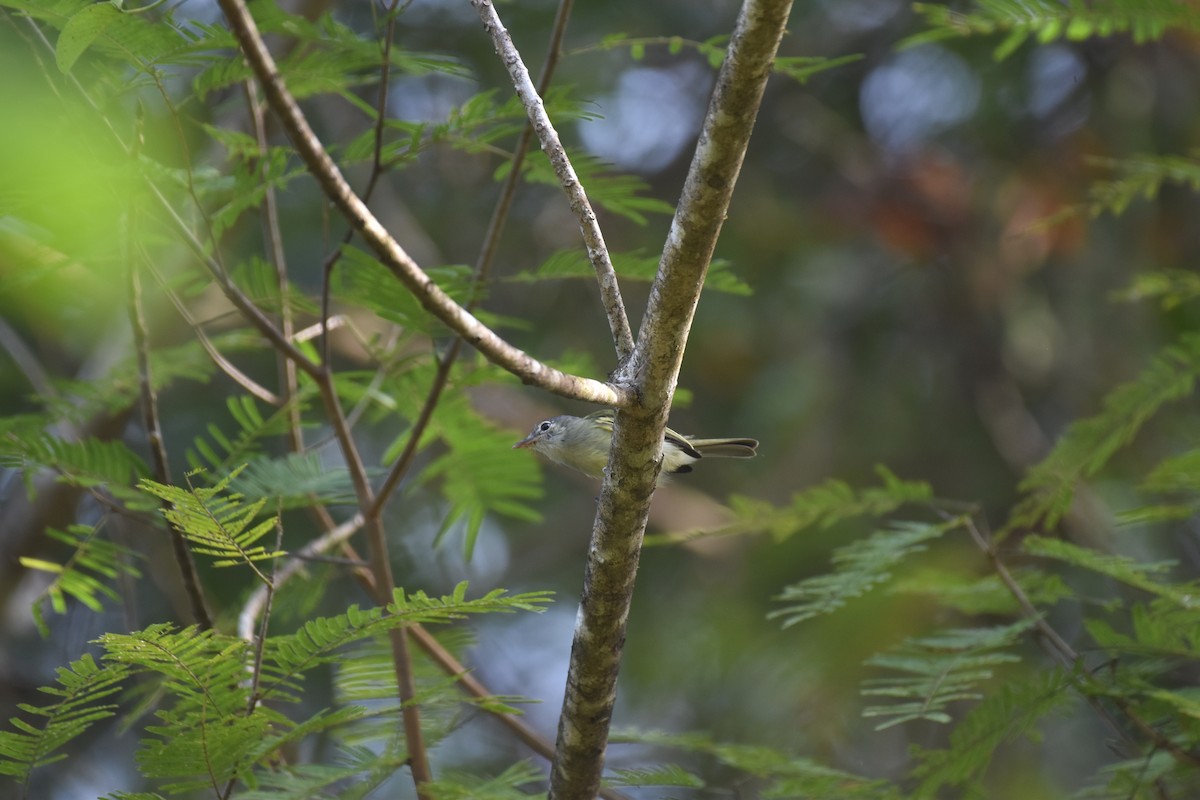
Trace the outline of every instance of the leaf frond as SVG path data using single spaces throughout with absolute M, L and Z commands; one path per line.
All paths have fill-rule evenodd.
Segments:
M 66 744 L 86 732 L 95 722 L 114 716 L 117 705 L 98 702 L 119 691 L 129 669 L 119 665 L 100 665 L 88 654 L 69 665 L 57 669 L 57 686 L 42 687 L 42 692 L 57 698 L 55 702 L 45 706 L 19 705 L 21 712 L 43 719 L 40 727 L 17 717 L 9 719 L 16 731 L 0 731 L 0 774 L 9 776 L 26 785 L 33 770 L 65 758 L 67 754 L 59 752 Z
M 139 484 L 139 488 L 169 504 L 162 512 L 169 523 L 193 545 L 194 552 L 216 558 L 214 566 L 223 567 L 243 564 L 249 567 L 263 583 L 269 582 L 267 576 L 259 570 L 255 562 L 273 559 L 285 554 L 280 551 L 271 551 L 256 543 L 266 534 L 275 530 L 279 518 L 271 517 L 256 522 L 267 502 L 265 498 L 244 507 L 240 493 L 228 491 L 230 485 L 244 469 L 243 465 L 210 488 L 178 487 L 144 479 Z
M 867 697 L 886 697 L 895 701 L 884 705 L 865 707 L 863 717 L 887 719 L 875 727 L 879 730 L 917 720 L 946 723 L 952 719 L 947 709 L 953 703 L 965 700 L 976 700 L 982 697 L 980 685 L 992 678 L 996 667 L 1021 660 L 1015 653 L 1008 652 L 1035 623 L 1028 619 L 1010 625 L 986 628 L 948 629 L 925 636 L 908 638 L 894 650 L 871 657 L 865 663 L 870 666 L 880 667 L 900 674 L 885 678 L 869 679 L 863 683 L 862 694 Z
M 1165 404 L 1192 394 L 1200 369 L 1200 336 L 1193 334 L 1183 337 L 1179 343 L 1164 349 L 1137 378 L 1115 389 L 1105 398 L 1103 410 L 1095 416 L 1074 423 L 1067 429 L 1046 458 L 1029 470 L 1019 487 L 1026 495 L 1015 505 L 1003 533 L 1018 527 L 1054 527 L 1071 506 L 1076 482 L 1096 474 L 1122 446 L 1131 441 L 1147 420 Z
M 1172 30 L 1187 32 L 1200 30 L 1200 12 L 1188 4 L 1165 0 L 1101 0 L 1097 2 L 1042 0 L 976 0 L 971 11 L 963 13 L 952 6 L 916 2 L 914 9 L 929 26 L 927 30 L 905 40 L 901 46 L 911 46 L 951 38 L 1000 34 L 1007 35 L 995 51 L 996 60 L 1004 59 L 1029 39 L 1044 44 L 1063 39 L 1074 41 L 1129 33 L 1137 44 L 1156 40 Z
M 859 597 L 890 579 L 893 568 L 910 556 L 925 550 L 929 542 L 942 536 L 948 530 L 959 525 L 960 520 L 938 525 L 911 523 L 898 523 L 886 530 L 879 531 L 864 539 L 834 551 L 832 559 L 835 571 L 808 578 L 786 587 L 775 599 L 784 606 L 769 613 L 767 618 L 782 619 L 785 628 L 841 608 L 851 599 Z

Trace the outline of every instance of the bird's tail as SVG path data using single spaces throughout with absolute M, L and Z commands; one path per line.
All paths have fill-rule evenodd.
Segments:
M 717 439 L 690 439 L 690 444 L 705 457 L 751 458 L 755 456 L 759 442 L 751 438 L 721 438 Z

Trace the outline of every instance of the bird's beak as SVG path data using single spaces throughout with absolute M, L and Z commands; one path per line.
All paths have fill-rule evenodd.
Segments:
M 530 435 L 519 441 L 512 446 L 513 449 L 524 449 L 532 446 L 536 438 L 532 433 Z

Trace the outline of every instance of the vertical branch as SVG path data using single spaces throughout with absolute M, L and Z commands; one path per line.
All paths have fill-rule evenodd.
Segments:
M 791 0 L 745 0 L 720 72 L 651 293 L 647 312 L 632 358 L 619 369 L 617 379 L 635 388 L 641 403 L 616 415 L 609 466 L 602 483 L 573 641 L 550 787 L 550 800 L 572 800 L 594 796 L 599 786 L 616 692 L 617 676 L 650 501 L 660 465 L 663 434 L 694 312 L 721 226 L 724 221 L 768 76 L 791 8 Z
M 535 88 L 525 65 L 490 0 L 471 0 L 494 43 L 497 53 L 508 70 L 516 92 L 567 196 L 572 210 L 577 216 L 589 259 L 596 273 L 602 300 L 609 322 L 619 363 L 624 364 L 633 353 L 633 338 L 615 272 L 595 214 L 554 127 L 547 114 L 539 91 Z
M 473 309 L 478 299 L 478 291 L 488 278 L 499 243 L 501 233 L 505 225 L 521 176 L 522 169 L 535 132 L 533 120 L 529 120 L 522 130 L 512 156 L 508 172 L 484 238 L 484 243 L 476 264 L 473 287 L 468 307 Z M 537 97 L 544 96 L 548 90 L 562 53 L 562 45 L 574 0 L 561 0 L 553 23 L 545 61 L 534 92 Z
M 375 601 L 384 607 L 390 602 L 394 581 L 383 523 L 379 516 L 369 517 L 365 512 L 375 505 L 365 466 L 344 415 L 330 374 L 324 371 L 317 380 L 318 388 L 352 481 L 360 509 L 364 512 L 370 556 L 370 566 L 375 589 Z M 433 779 L 420 727 L 420 709 L 416 702 L 416 691 L 406 631 L 402 627 L 388 631 L 393 654 L 393 665 L 396 675 L 409 763 L 419 800 L 428 800 L 427 785 Z
M 142 289 L 138 267 L 139 253 L 134 243 L 136 239 L 134 227 L 138 212 L 131 204 L 126 235 L 126 262 L 127 266 L 129 315 L 136 355 L 142 413 L 156 481 L 165 484 L 170 484 L 169 464 L 161 427 L 156 393 L 152 381 L 147 327 L 143 308 Z M 179 569 L 195 621 L 205 630 L 213 627 L 194 560 L 183 534 L 172 526 L 167 526 L 176 563 Z M 140 147 L 142 139 L 140 112 L 134 143 L 134 156 Z
M 399 0 L 392 0 L 387 12 L 387 21 L 383 37 L 378 91 L 376 101 L 376 116 L 373 134 L 373 147 L 371 171 L 362 194 L 363 203 L 369 203 L 379 179 L 384 171 L 382 153 L 390 80 L 390 60 Z M 330 350 L 328 325 L 332 272 L 340 260 L 344 248 L 353 237 L 354 227 L 348 226 L 338 246 L 327 258 L 323 266 L 321 309 L 321 323 L 322 327 L 321 342 L 322 360 L 327 366 L 330 362 Z
M 266 189 L 264 197 L 263 214 L 264 239 L 275 271 L 276 286 L 280 299 L 279 328 L 285 340 L 292 341 L 294 337 L 294 324 L 289 298 L 289 285 L 286 259 L 279 222 L 276 192 L 267 175 L 269 150 L 265 120 L 254 82 L 248 79 L 244 84 L 248 109 L 260 155 L 260 169 Z M 276 352 L 281 385 L 279 393 L 289 418 L 289 442 L 292 452 L 300 452 L 304 449 L 300 407 L 296 401 L 298 390 L 297 366 L 282 353 Z

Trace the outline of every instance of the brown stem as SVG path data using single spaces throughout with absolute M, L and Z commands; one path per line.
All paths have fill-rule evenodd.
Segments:
M 364 512 L 376 602 L 383 607 L 391 602 L 394 583 L 384 526 L 378 514 L 370 515 L 365 512 L 374 506 L 374 496 L 361 455 L 353 439 L 329 372 L 323 372 L 316 383 L 354 486 L 359 506 Z M 393 654 L 393 665 L 396 673 L 410 767 L 419 799 L 426 800 L 428 783 L 433 779 L 420 728 L 420 709 L 417 704 L 411 659 L 408 652 L 407 633 L 402 627 L 388 632 Z
M 278 324 L 283 337 L 289 341 L 294 341 L 294 323 L 289 298 L 289 283 L 275 188 L 267 180 L 267 157 L 269 150 L 265 120 L 254 82 L 249 80 L 244 83 L 248 109 L 260 155 L 265 191 L 263 205 L 263 234 L 274 270 L 276 286 L 280 301 Z M 292 451 L 298 453 L 304 450 L 300 407 L 294 400 L 298 392 L 297 372 L 295 363 L 283 355 L 277 353 L 281 397 L 286 407 L 289 421 L 289 444 Z
M 149 356 L 148 333 L 142 301 L 142 290 L 138 266 L 137 248 L 132 245 L 133 236 L 131 231 L 127 262 L 128 271 L 129 313 L 136 355 L 143 422 L 146 432 L 155 480 L 163 484 L 170 484 L 169 463 L 161 427 L 156 393 L 153 386 Z M 172 526 L 168 526 L 174 555 L 195 621 L 203 629 L 211 629 L 213 625 L 194 560 L 183 534 Z M 163 501 L 164 511 L 171 506 L 167 501 Z

